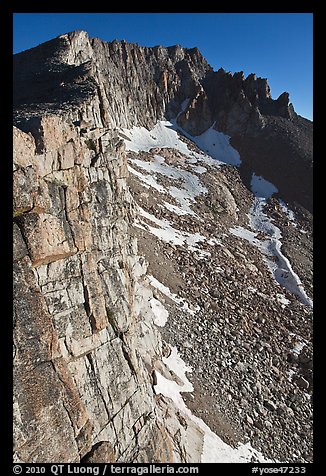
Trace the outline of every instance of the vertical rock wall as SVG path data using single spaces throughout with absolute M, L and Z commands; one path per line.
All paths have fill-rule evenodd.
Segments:
M 127 170 L 123 144 L 109 130 L 97 128 L 84 132 L 56 116 L 44 116 L 34 122 L 33 135 L 14 128 L 14 377 L 15 386 L 14 417 L 15 460 L 26 462 L 79 462 L 83 457 L 85 461 L 160 462 L 183 461 L 187 452 L 180 438 L 176 444 L 170 431 L 186 432 L 179 422 L 170 403 L 154 395 L 152 377 L 153 367 L 162 354 L 162 343 L 153 323 L 153 318 L 149 303 L 153 293 L 146 285 L 146 264 L 137 254 L 137 244 L 130 234 L 129 227 L 133 218 L 133 203 L 126 184 Z M 199 461 L 202 436 L 197 428 L 197 449 L 192 456 Z

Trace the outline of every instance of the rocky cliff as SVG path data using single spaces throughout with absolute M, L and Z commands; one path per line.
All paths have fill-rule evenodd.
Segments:
M 252 74 L 245 78 L 242 72 L 231 74 L 221 69 L 215 73 L 196 47 L 188 50 L 179 46 L 149 48 L 117 41 L 107 43 L 96 38 L 90 39 L 86 32 L 80 31 L 64 35 L 14 57 L 14 99 L 16 119 L 62 110 L 69 111 L 71 120 L 90 119 L 98 126 L 111 128 L 139 126 L 152 127 L 158 119 L 175 117 L 180 111 L 181 104 L 188 98 L 188 103 L 177 122 L 191 135 L 198 135 L 211 126 L 231 136 L 233 145 L 240 152 L 242 159 L 241 174 L 247 185 L 249 176 L 255 170 L 274 183 L 283 197 L 312 211 L 312 123 L 296 114 L 286 91 L 277 100 L 272 99 L 267 81 Z
M 173 411 L 168 428 L 162 413 L 170 410 L 167 402 L 159 402 L 153 391 L 153 372 L 157 362 L 162 360 L 162 341 L 153 323 L 152 294 L 145 279 L 146 263 L 137 253 L 137 244 L 130 231 L 134 208 L 126 182 L 127 170 L 123 143 L 108 130 L 98 128 L 89 135 L 80 136 L 80 131 L 59 116 L 41 116 L 39 135 L 34 137 L 14 127 L 14 337 L 15 399 L 14 408 L 16 460 L 28 462 L 129 461 L 183 461 L 190 450 L 172 441 L 170 433 L 174 426 L 181 431 L 198 433 L 190 453 L 199 460 L 201 432 L 190 424 L 184 431 Z M 42 153 L 37 152 L 41 142 Z
M 166 364 L 173 349 L 161 338 L 160 321 L 165 314 L 164 298 L 151 281 L 144 254 L 150 262 L 151 273 L 161 274 L 158 257 L 170 257 L 162 261 L 184 290 L 192 278 L 179 275 L 178 266 L 201 267 L 195 249 L 190 247 L 191 255 L 179 257 L 175 247 L 161 250 L 159 242 L 151 242 L 153 235 L 139 234 L 139 204 L 144 205 L 145 229 L 150 230 L 150 211 L 162 219 L 162 202 L 133 180 L 148 163 L 156 163 L 155 155 L 142 157 L 145 165 L 126 152 L 121 130 L 142 126 L 152 130 L 158 120 L 177 118 L 176 124 L 194 137 L 211 128 L 228 134 L 241 156 L 240 174 L 230 170 L 205 176 L 209 194 L 200 211 L 206 212 L 205 236 L 209 242 L 217 218 L 221 231 L 244 218 L 251 193 L 242 185 L 241 176 L 248 185 L 253 171 L 274 182 L 282 197 L 292 200 L 306 217 L 311 207 L 311 123 L 297 116 L 286 93 L 276 100 L 271 99 L 267 81 L 251 75 L 245 79 L 241 73 L 232 75 L 222 70 L 215 73 L 197 49 L 184 49 L 179 46 L 147 48 L 116 41 L 109 43 L 89 38 L 86 32 L 73 32 L 14 56 L 14 370 L 15 374 L 14 427 L 15 462 L 200 462 L 208 436 L 204 426 L 186 411 L 182 413 L 176 402 L 158 391 L 161 377 L 182 388 L 180 377 Z M 188 297 L 194 308 L 201 305 L 204 323 L 210 322 L 213 304 L 198 289 Z M 181 221 L 181 243 L 200 231 L 201 221 Z M 184 156 L 167 154 L 164 160 L 170 165 L 192 171 Z M 307 336 L 310 332 L 300 319 L 301 306 L 293 302 L 292 320 Z M 225 251 L 232 274 L 240 265 L 233 253 Z M 131 179 L 128 169 L 128 157 L 137 163 Z M 188 176 L 191 184 L 206 193 L 199 180 Z M 185 178 L 169 171 L 165 180 Z M 265 288 L 278 295 L 268 277 Z M 274 303 L 270 317 L 284 308 Z M 267 315 L 270 304 L 263 300 L 262 308 Z M 204 161 L 196 170 L 199 177 L 203 172 Z M 194 215 L 184 197 L 187 214 Z M 303 385 L 310 384 L 306 371 Z M 183 316 L 178 308 L 172 314 Z M 166 338 L 173 346 L 179 342 Z M 142 251 L 137 249 L 137 237 Z

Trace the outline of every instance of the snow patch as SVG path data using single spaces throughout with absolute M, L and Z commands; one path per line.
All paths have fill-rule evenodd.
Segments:
M 292 223 L 293 227 L 298 228 L 298 224 L 296 221 L 295 215 L 294 213 L 283 200 L 279 199 L 279 203 L 283 212 L 284 212 L 291 223 Z M 303 234 L 307 234 L 308 232 L 305 230 L 300 228 L 298 231 Z
M 145 175 L 136 170 L 129 165 L 128 164 L 128 168 L 129 172 L 136 176 L 144 185 L 147 188 L 151 187 L 161 193 L 165 193 L 167 191 L 164 187 L 157 183 L 157 181 L 150 175 Z
M 244 238 L 252 244 L 256 245 L 258 247 L 263 244 L 256 238 L 257 234 L 257 233 L 251 231 L 241 226 L 232 227 L 229 231 L 234 235 L 240 238 Z
M 138 159 L 131 159 L 131 162 L 139 168 L 144 169 L 147 173 L 152 175 L 150 182 L 148 179 L 149 175 L 143 176 L 138 173 L 138 177 L 144 182 L 152 186 L 157 190 L 161 192 L 166 192 L 175 199 L 181 208 L 166 207 L 180 214 L 187 214 L 197 216 L 195 212 L 190 207 L 191 203 L 194 203 L 197 196 L 207 193 L 207 188 L 201 185 L 199 177 L 189 172 L 166 164 L 164 158 L 158 155 L 154 155 L 154 159 L 149 162 L 142 161 Z M 172 186 L 165 188 L 160 185 L 154 177 L 156 174 L 160 174 L 170 179 L 178 181 L 178 187 Z
M 164 201 L 163 204 L 165 208 L 173 213 L 178 214 L 176 215 L 182 216 L 188 214 L 188 211 L 183 209 L 179 207 Z
M 194 165 L 190 164 L 190 165 L 195 173 L 199 174 L 203 174 L 203 173 L 207 172 L 207 168 L 206 168 L 202 166 Z
M 236 449 L 228 445 L 209 428 L 203 420 L 193 415 L 183 400 L 180 392 L 193 392 L 193 386 L 186 376 L 186 372 L 191 372 L 191 367 L 187 366 L 179 355 L 176 347 L 172 347 L 170 357 L 162 359 L 165 365 L 179 377 L 184 385 L 178 385 L 175 381 L 167 379 L 156 371 L 157 385 L 154 386 L 156 394 L 161 394 L 171 399 L 179 410 L 194 421 L 204 432 L 204 442 L 201 463 L 247 463 L 252 461 L 252 458 L 259 462 L 272 462 L 271 460 L 267 460 L 261 453 L 251 447 L 250 443 L 240 444 Z
M 296 342 L 292 350 L 292 352 L 298 355 L 301 353 L 305 346 L 307 346 L 308 342 L 305 339 L 298 335 L 293 333 L 290 333 L 290 335 L 294 335 L 296 339 Z
M 280 240 L 282 236 L 279 228 L 274 225 L 268 216 L 265 214 L 264 209 L 267 202 L 265 198 L 260 197 L 256 197 L 253 202 L 253 204 L 249 212 L 249 220 L 251 228 L 257 231 L 264 233 L 268 236 L 277 240 Z
M 230 137 L 221 132 L 215 131 L 214 124 L 202 134 L 197 136 L 192 136 L 178 126 L 176 118 L 169 121 L 158 121 L 154 128 L 150 130 L 143 127 L 138 127 L 134 126 L 130 129 L 121 129 L 121 136 L 124 140 L 126 145 L 126 150 L 135 152 L 148 151 L 153 148 L 172 148 L 177 150 L 189 158 L 200 159 L 204 160 L 208 165 L 217 166 L 224 164 L 239 166 L 241 162 L 239 153 L 229 144 Z M 193 141 L 203 153 L 197 153 L 188 149 L 187 144 L 179 138 L 177 131 L 180 131 L 184 136 Z
M 278 190 L 273 184 L 262 177 L 258 176 L 254 173 L 253 173 L 250 186 L 252 191 L 256 197 L 269 198 L 275 193 L 279 191 Z
M 285 306 L 289 305 L 290 303 L 290 302 L 283 294 L 279 293 L 277 293 L 276 297 L 279 303 L 284 305 Z
M 295 374 L 295 371 L 291 369 L 290 370 L 289 369 L 287 373 L 288 375 L 288 381 L 292 382 L 293 378 Z
M 148 275 L 149 280 L 151 285 L 157 289 L 163 294 L 170 299 L 178 304 L 181 303 L 182 299 L 180 298 L 175 294 L 171 292 L 169 288 L 159 281 L 153 276 L 152 275 Z
M 153 148 L 172 148 L 177 150 L 188 157 L 190 157 L 194 155 L 188 148 L 186 143 L 180 140 L 180 139 L 175 129 L 174 131 L 173 124 L 169 121 L 158 121 L 154 128 L 150 130 L 143 127 L 139 127 L 133 126 L 132 129 L 122 129 L 123 136 L 126 146 L 126 150 L 135 152 L 148 151 Z
M 282 244 L 281 240 L 282 236 L 280 229 L 272 223 L 269 217 L 265 214 L 264 210 L 266 203 L 266 198 L 257 196 L 254 201 L 249 213 L 250 226 L 257 231 L 253 232 L 242 227 L 234 227 L 229 230 L 232 234 L 248 241 L 259 249 L 263 255 L 264 260 L 273 276 L 276 281 L 287 289 L 292 293 L 299 297 L 302 303 L 313 308 L 313 301 L 307 295 L 299 277 L 294 271 L 287 257 L 284 256 L 281 250 Z M 264 233 L 267 238 L 262 241 L 257 238 L 257 232 Z M 269 185 L 264 188 L 266 196 L 273 190 Z M 275 260 L 269 258 L 269 257 L 277 258 Z
M 139 206 L 139 214 L 153 223 L 158 227 L 154 227 L 146 223 L 138 224 L 140 223 L 135 223 L 135 226 L 148 231 L 164 241 L 171 244 L 182 246 L 187 246 L 189 250 L 195 251 L 199 251 L 203 254 L 205 254 L 204 250 L 199 250 L 195 245 L 200 242 L 204 242 L 206 238 L 198 233 L 193 234 L 178 230 L 172 226 L 168 220 L 164 219 L 158 219 L 153 215 L 147 212 Z
M 203 133 L 198 136 L 193 136 L 187 135 L 201 150 L 216 160 L 222 163 L 231 165 L 236 166 L 240 166 L 241 162 L 239 153 L 229 144 L 230 136 L 224 134 L 215 130 L 213 125 Z
M 294 227 L 297 227 L 297 223 L 295 221 L 295 217 L 294 213 L 286 204 L 283 200 L 279 199 L 279 203 L 282 210 L 286 215 L 291 222 L 293 223 Z
M 176 294 L 172 293 L 168 287 L 164 285 L 154 277 L 152 275 L 148 275 L 149 281 L 150 279 L 150 284 L 157 289 L 163 294 L 174 302 L 179 305 L 182 305 L 182 309 L 192 315 L 195 315 L 196 311 L 199 310 L 199 306 L 195 309 L 190 309 L 189 305 L 185 300 L 185 299 L 178 297 Z

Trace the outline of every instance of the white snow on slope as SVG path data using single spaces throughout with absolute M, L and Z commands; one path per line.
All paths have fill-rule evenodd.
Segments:
M 273 184 L 262 177 L 258 176 L 254 173 L 253 174 L 251 180 L 251 184 L 250 184 L 252 192 L 254 193 L 256 197 L 269 198 L 275 193 L 279 191 L 278 190 Z
M 302 302 L 309 306 L 313 306 L 312 300 L 308 297 L 298 276 L 292 268 L 291 264 L 281 251 L 281 233 L 279 229 L 264 212 L 266 200 L 279 190 L 272 183 L 254 173 L 251 179 L 251 188 L 256 197 L 250 212 L 250 226 L 257 232 L 262 232 L 267 235 L 267 239 L 263 241 L 256 239 L 256 233 L 240 227 L 233 227 L 230 232 L 249 241 L 260 249 L 269 268 L 277 282 L 299 297 Z M 142 174 L 130 167 L 130 171 L 141 179 L 144 184 L 155 189 L 161 193 L 166 192 L 175 199 L 180 206 L 173 205 L 165 201 L 164 206 L 172 212 L 181 215 L 187 214 L 196 215 L 190 207 L 197 195 L 208 192 L 206 188 L 201 185 L 198 177 L 192 173 L 165 164 L 164 158 L 156 155 L 150 163 L 135 159 L 131 160 L 134 164 L 146 171 L 149 174 Z M 212 161 L 210 157 L 190 151 L 185 143 L 181 141 L 173 128 L 180 129 L 174 121 L 159 121 L 151 131 L 144 128 L 135 127 L 130 130 L 124 130 L 124 134 L 129 135 L 130 141 L 126 140 L 127 150 L 139 151 L 144 150 L 149 150 L 153 147 L 168 147 L 175 148 L 187 156 L 195 164 L 198 158 Z M 238 166 L 240 162 L 239 154 L 230 146 L 228 137 L 214 130 L 213 126 L 200 136 L 192 137 L 182 131 L 187 136 L 191 138 L 203 150 L 209 153 L 218 160 Z M 160 228 L 145 225 L 148 230 L 162 240 L 179 245 L 187 245 L 191 250 L 197 242 L 206 240 L 199 234 L 191 234 L 177 230 L 166 220 L 158 220 L 151 214 L 146 217 Z M 178 187 L 170 186 L 165 188 L 156 181 L 155 173 L 161 174 L 171 179 L 181 182 Z M 280 200 L 281 207 L 294 224 L 294 213 Z M 277 257 L 277 263 L 267 257 Z
M 190 172 L 166 164 L 164 158 L 158 155 L 154 155 L 153 159 L 149 162 L 136 159 L 131 159 L 131 163 L 146 171 L 146 175 L 141 174 L 130 167 L 130 171 L 139 177 L 141 181 L 161 192 L 166 192 L 175 199 L 181 208 L 166 203 L 167 208 L 176 213 L 182 215 L 187 214 L 197 216 L 190 207 L 191 203 L 195 202 L 195 198 L 201 194 L 207 193 L 206 187 L 202 186 L 198 177 Z M 163 187 L 156 181 L 156 174 L 160 174 L 172 180 L 178 181 L 178 186 L 173 186 Z
M 177 202 L 177 206 L 164 200 L 162 205 L 171 212 L 181 216 L 186 214 L 194 216 L 200 220 L 202 219 L 192 210 L 191 206 L 199 195 L 207 193 L 207 189 L 201 183 L 197 174 L 207 173 L 207 168 L 198 164 L 199 160 L 202 164 L 218 167 L 224 163 L 240 165 L 240 158 L 238 153 L 229 143 L 230 137 L 214 130 L 213 126 L 199 136 L 191 137 L 176 124 L 176 119 L 170 121 L 159 121 L 150 131 L 143 127 L 134 127 L 130 129 L 121 129 L 121 135 L 125 142 L 127 150 L 135 152 L 148 151 L 153 148 L 173 148 L 182 153 L 186 158 L 185 163 L 193 169 L 194 173 L 166 164 L 163 157 L 156 155 L 150 162 L 141 160 L 137 158 L 130 158 L 129 171 L 139 179 L 146 188 L 153 188 L 160 193 L 165 194 L 173 198 Z M 153 227 L 144 223 L 135 225 L 146 230 L 164 241 L 180 245 L 184 244 L 191 250 L 199 250 L 193 245 L 206 239 L 197 233 L 191 234 L 179 231 L 166 220 L 158 220 L 148 214 L 147 218 L 153 222 L 157 227 Z M 202 152 L 198 153 L 190 150 L 185 142 L 180 139 L 177 130 L 181 131 L 186 136 L 211 155 L 206 154 Z M 164 186 L 156 179 L 159 174 L 177 182 L 176 186 L 170 185 Z M 182 105 L 180 114 L 186 106 L 189 100 L 185 100 Z M 210 253 L 201 251 L 202 257 L 210 256 Z M 142 215 L 147 212 L 141 211 Z M 143 169 L 143 173 L 138 169 Z
M 218 463 L 222 462 L 229 463 L 251 462 L 253 456 L 257 462 L 272 462 L 266 459 L 261 453 L 251 447 L 250 443 L 238 445 L 238 448 L 233 448 L 225 443 L 207 426 L 203 420 L 193 415 L 191 411 L 186 405 L 181 395 L 181 392 L 191 392 L 194 390 L 193 386 L 186 376 L 186 372 L 191 372 L 191 367 L 187 366 L 179 354 L 175 346 L 171 348 L 171 355 L 167 358 L 163 357 L 163 363 L 181 380 L 182 385 L 161 375 L 158 371 L 155 371 L 157 383 L 154 387 L 156 394 L 161 394 L 171 399 L 178 409 L 194 421 L 204 432 L 204 438 L 203 451 L 201 457 L 201 462 L 206 463 L 210 462 L 214 463 Z M 150 302 L 153 312 L 155 316 L 154 323 L 159 326 L 164 326 L 167 321 L 168 314 L 161 302 L 153 297 Z M 187 304 L 184 300 L 172 293 L 169 288 L 165 286 L 152 276 L 149 276 L 151 284 L 175 302 L 179 304 Z
M 250 226 L 255 232 L 249 231 L 242 227 L 234 227 L 230 229 L 231 233 L 248 241 L 259 248 L 269 269 L 277 282 L 286 288 L 292 293 L 298 296 L 302 303 L 313 308 L 313 303 L 306 293 L 300 279 L 293 269 L 287 257 L 284 256 L 281 250 L 282 244 L 281 240 L 282 236 L 280 229 L 274 224 L 264 211 L 267 199 L 271 197 L 277 190 L 271 183 L 253 174 L 252 183 L 252 190 L 255 195 L 254 201 L 249 213 Z M 267 238 L 263 241 L 256 238 L 257 232 L 261 232 L 266 234 Z M 268 258 L 270 257 L 277 257 L 276 261 Z
M 163 294 L 170 299 L 176 303 L 180 305 L 182 305 L 182 309 L 192 315 L 195 315 L 197 309 L 198 310 L 199 310 L 199 306 L 195 309 L 194 310 L 189 308 L 189 304 L 185 301 L 185 299 L 178 297 L 176 294 L 172 293 L 168 287 L 164 285 L 154 277 L 152 275 L 148 275 L 149 281 L 150 279 L 150 284 L 157 289 Z
M 169 313 L 168 312 L 159 300 L 152 298 L 150 301 L 150 305 L 154 315 L 155 316 L 154 321 L 155 324 L 160 327 L 164 327 L 167 321 Z
M 162 283 L 155 278 L 154 276 L 150 275 L 148 275 L 149 280 L 151 285 L 157 289 L 163 294 L 176 303 L 179 304 L 182 302 L 182 298 L 179 298 L 176 294 L 172 293 L 170 289 Z
M 249 443 L 240 445 L 235 449 L 225 443 L 207 426 L 203 420 L 193 415 L 191 411 L 186 405 L 181 395 L 181 392 L 191 392 L 194 390 L 193 386 L 186 376 L 186 372 L 191 372 L 191 367 L 187 366 L 179 354 L 176 347 L 171 347 L 171 355 L 167 358 L 163 357 L 163 363 L 184 383 L 180 385 L 176 382 L 163 377 L 158 371 L 155 371 L 157 383 L 154 387 L 156 394 L 161 394 L 171 399 L 178 409 L 194 421 L 204 432 L 204 442 L 201 462 L 205 463 L 208 462 L 217 463 L 221 462 L 230 463 L 251 462 L 253 456 L 257 462 L 272 462 L 266 459 L 261 453 L 253 449 Z M 152 308 L 155 316 L 154 323 L 160 326 L 164 326 L 167 321 L 168 313 L 158 299 L 152 298 L 150 302 Z M 165 286 L 152 276 L 149 276 L 151 284 L 175 302 L 179 304 L 183 304 L 187 309 L 188 306 L 186 302 L 171 292 L 169 288 Z
M 180 130 L 187 137 L 195 143 L 197 147 L 214 159 L 222 163 L 237 166 L 241 164 L 240 156 L 237 150 L 232 147 L 229 142 L 230 136 L 224 134 L 224 133 L 216 131 L 214 128 L 215 123 L 208 129 L 199 136 L 192 136 L 185 131 L 174 122 L 174 127 Z
M 236 449 L 228 445 L 209 428 L 204 421 L 192 414 L 191 410 L 186 405 L 182 398 L 180 392 L 193 392 L 193 386 L 186 376 L 186 372 L 192 371 L 190 367 L 186 365 L 179 355 L 176 347 L 172 347 L 170 356 L 167 358 L 163 358 L 163 361 L 171 371 L 173 371 L 182 381 L 184 385 L 179 385 L 174 381 L 166 378 L 156 371 L 157 383 L 154 387 L 156 394 L 160 393 L 173 401 L 178 409 L 194 421 L 204 432 L 204 445 L 201 460 L 202 463 L 245 463 L 250 462 L 253 456 L 257 462 L 272 462 L 271 460 L 267 460 L 261 453 L 251 447 L 250 443 L 240 444 Z
M 296 221 L 294 212 L 289 207 L 283 200 L 279 199 L 279 203 L 283 212 L 284 212 L 291 223 L 293 227 L 298 228 L 298 224 Z M 308 232 L 305 230 L 301 228 L 299 228 L 299 232 L 303 234 L 307 234 Z
M 132 127 L 132 129 L 122 129 L 126 146 L 126 150 L 135 152 L 144 151 L 148 151 L 153 148 L 174 148 L 183 154 L 188 157 L 195 157 L 199 155 L 194 153 L 188 149 L 186 142 L 181 141 L 177 133 L 173 128 L 172 122 L 168 121 L 158 121 L 154 128 L 150 130 L 143 127 Z M 129 139 L 125 139 L 126 136 Z
M 129 165 L 128 164 L 128 168 L 129 172 L 136 176 L 143 184 L 146 188 L 150 188 L 151 187 L 161 193 L 165 193 L 166 189 L 156 181 L 154 177 L 150 175 L 145 174 L 147 175 L 141 173 L 133 168 Z
M 304 340 L 300 340 L 302 341 L 298 341 L 295 345 L 293 349 L 293 353 L 297 354 L 298 356 L 306 345 L 307 345 L 305 341 L 304 343 Z
M 295 339 L 296 341 L 292 351 L 295 354 L 299 355 L 302 351 L 304 348 L 304 347 L 308 345 L 308 341 L 299 335 L 291 332 L 290 335 L 295 336 Z
M 204 242 L 206 238 L 198 233 L 194 233 L 192 234 L 184 231 L 178 230 L 172 226 L 168 220 L 164 219 L 159 219 L 157 218 L 140 207 L 139 206 L 139 211 L 140 215 L 152 222 L 156 225 L 155 227 L 150 225 L 146 223 L 134 223 L 137 227 L 148 231 L 162 240 L 168 243 L 181 246 L 185 246 L 191 251 L 197 251 L 200 255 L 205 256 L 210 256 L 210 253 L 203 250 L 197 247 L 197 243 Z
M 286 214 L 288 218 L 292 223 L 294 227 L 297 227 L 297 223 L 295 221 L 295 217 L 294 213 L 287 205 L 284 201 L 280 199 L 279 202 L 280 205 L 282 210 Z
M 268 199 L 275 193 L 279 191 L 273 184 L 262 177 L 257 175 L 253 173 L 251 181 L 251 189 L 255 196 Z M 279 204 L 283 212 L 287 217 L 294 227 L 296 228 L 299 226 L 296 222 L 295 215 L 293 211 L 289 207 L 282 199 L 278 199 Z M 308 233 L 304 230 L 298 230 L 302 233 Z
M 290 304 L 290 302 L 283 294 L 279 293 L 277 293 L 276 297 L 279 303 L 283 305 L 284 306 L 286 306 Z
M 219 166 L 217 165 L 228 164 L 238 166 L 241 162 L 239 153 L 229 144 L 230 137 L 214 129 L 214 124 L 202 134 L 198 136 L 192 136 L 178 126 L 175 119 L 170 121 L 158 121 L 156 125 L 150 131 L 143 127 L 137 127 L 135 126 L 131 129 L 122 129 L 123 138 L 125 142 L 127 151 L 132 151 L 136 152 L 143 151 L 148 151 L 153 148 L 174 148 L 189 158 L 192 158 L 204 160 L 208 165 Z M 177 133 L 178 130 L 197 145 L 203 152 L 199 153 L 189 150 L 187 144 L 180 139 Z
M 177 214 L 177 215 L 181 216 L 189 214 L 188 210 L 185 210 L 168 202 L 164 201 L 163 203 L 165 208 L 173 213 Z M 194 213 L 190 213 L 191 215 L 196 216 L 198 216 Z
M 207 168 L 206 168 L 202 166 L 192 165 L 190 163 L 190 165 L 195 173 L 199 174 L 203 174 L 203 173 L 207 172 Z M 188 162 L 189 164 L 189 161 Z

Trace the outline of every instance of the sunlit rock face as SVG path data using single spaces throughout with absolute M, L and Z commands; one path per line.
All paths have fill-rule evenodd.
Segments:
M 312 147 L 312 123 L 296 115 L 286 93 L 273 101 L 266 79 L 213 70 L 197 49 L 186 49 L 179 46 L 149 48 L 117 41 L 106 43 L 81 31 L 63 35 L 14 57 L 13 197 L 14 201 L 14 461 L 21 462 L 210 462 L 265 460 L 265 456 L 244 444 L 235 453 L 229 444 L 244 443 L 250 434 L 267 453 L 266 458 L 286 459 L 296 444 L 284 429 L 279 451 L 262 444 L 271 428 L 260 422 L 270 410 L 269 423 L 278 430 L 275 403 L 281 384 L 290 397 L 279 405 L 290 433 L 301 431 L 292 427 L 293 401 L 301 418 L 309 419 L 310 406 L 301 395 L 311 389 L 310 309 L 276 283 L 258 250 L 242 239 L 252 206 L 251 180 L 255 173 L 274 184 L 268 214 L 279 218 L 288 257 L 299 256 L 295 269 L 310 293 L 310 230 Z M 218 431 L 210 399 L 241 408 L 241 419 L 223 413 L 222 440 L 208 429 L 198 415 Z M 190 391 L 175 348 L 194 363 L 195 398 L 189 397 L 186 408 L 180 394 Z M 292 203 L 310 226 L 286 228 L 290 222 L 277 197 Z M 246 369 L 256 365 L 258 407 L 241 385 Z M 292 353 L 298 335 L 305 335 L 304 348 Z M 304 439 L 302 459 L 310 461 L 310 446 Z M 269 378 L 274 382 L 269 394 L 259 382 Z M 299 391 L 285 376 L 289 366 Z M 250 427 L 253 423 L 262 432 L 257 436 Z M 288 352 L 291 357 L 288 362 L 278 357 Z M 240 363 L 240 355 L 248 355 L 248 361 Z M 251 347 L 258 356 L 255 364 Z

